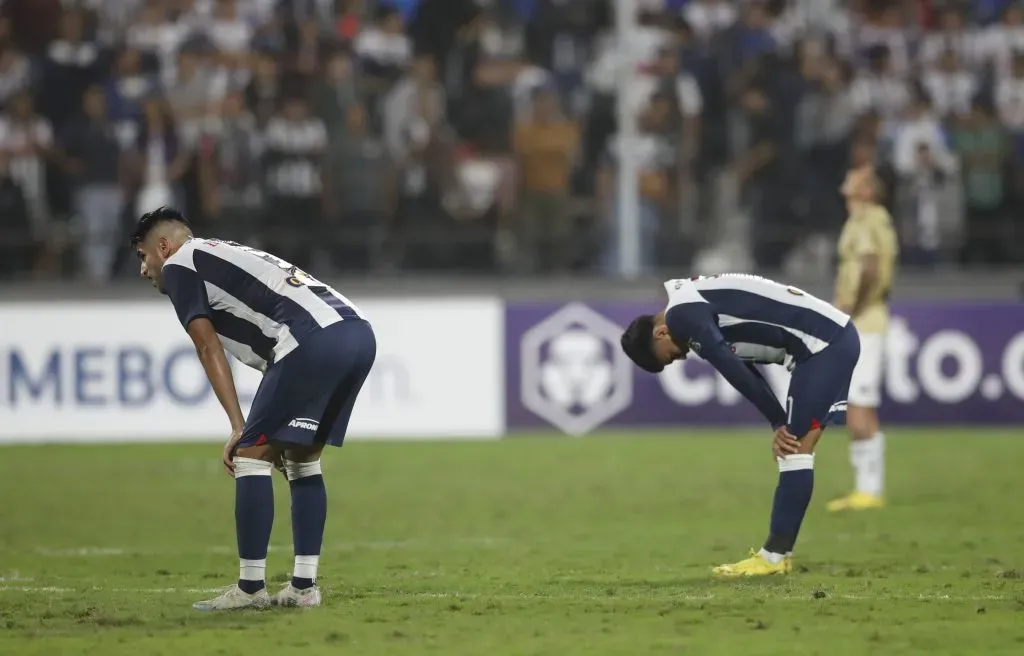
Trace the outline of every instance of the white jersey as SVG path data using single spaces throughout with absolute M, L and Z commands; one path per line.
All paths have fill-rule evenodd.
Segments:
M 740 358 L 759 362 L 792 364 L 787 355 L 799 362 L 827 347 L 850 321 L 850 317 L 827 302 L 797 288 L 751 274 L 723 274 L 666 281 L 665 286 L 668 296 L 666 315 L 675 307 L 686 313 L 688 304 L 698 304 L 693 310 L 699 314 L 709 305 L 720 331 Z
M 264 372 L 272 364 L 282 359 L 319 330 L 344 320 L 366 320 L 365 316 L 348 298 L 286 261 L 259 250 L 228 241 L 192 238 L 166 261 L 162 269 L 165 292 L 169 296 L 184 327 L 197 317 L 209 318 L 226 350 L 247 365 Z

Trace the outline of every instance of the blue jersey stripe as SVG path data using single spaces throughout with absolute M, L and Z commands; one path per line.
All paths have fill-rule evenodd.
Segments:
M 787 304 L 750 292 L 732 289 L 702 289 L 698 292 L 712 305 L 716 314 L 722 314 L 755 321 L 761 321 L 800 331 L 827 343 L 832 341 L 843 327 L 825 316 L 811 309 Z
M 273 320 L 288 327 L 293 337 L 301 343 L 302 340 L 320 329 L 316 319 L 300 305 L 293 300 L 277 293 L 261 282 L 254 276 L 232 263 L 201 250 L 195 250 L 193 260 L 197 271 L 203 279 L 226 291 L 250 308 L 257 309 Z
M 353 308 L 349 306 L 323 286 L 310 286 L 307 288 L 333 309 L 345 320 L 359 319 L 360 318 Z
M 251 348 L 256 355 L 269 363 L 274 362 L 274 350 L 277 340 L 264 334 L 257 325 L 221 309 L 214 309 L 211 313 L 211 320 L 220 335 Z

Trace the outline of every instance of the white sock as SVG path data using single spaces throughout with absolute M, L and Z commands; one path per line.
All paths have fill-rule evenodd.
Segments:
M 770 552 L 763 548 L 759 550 L 759 555 L 772 564 L 779 564 L 787 555 Z
M 308 579 L 316 581 L 318 566 L 320 555 L 295 555 L 293 578 L 299 578 Z
M 265 581 L 266 559 L 256 560 L 239 559 L 240 569 L 239 579 L 247 581 Z
M 851 462 L 855 471 L 855 491 L 880 497 L 883 493 L 884 481 L 884 459 L 885 437 L 883 433 L 879 432 L 867 440 L 852 441 L 850 445 Z

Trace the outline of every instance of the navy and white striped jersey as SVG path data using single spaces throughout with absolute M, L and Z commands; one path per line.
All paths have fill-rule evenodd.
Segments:
M 786 415 L 774 394 L 752 363 L 771 363 L 797 366 L 841 336 L 851 317 L 830 304 L 799 289 L 749 274 L 723 274 L 667 281 L 664 286 L 668 294 L 665 322 L 673 341 L 681 347 L 686 347 L 710 363 L 735 387 L 756 405 L 775 427 L 784 423 Z
M 186 328 L 193 319 L 204 316 L 211 321 L 225 349 L 243 363 L 264 372 L 273 363 L 281 360 L 317 331 L 344 320 L 366 319 L 360 310 L 343 295 L 287 262 L 265 252 L 229 241 L 192 238 L 166 261 L 162 269 L 163 285 L 182 324 Z

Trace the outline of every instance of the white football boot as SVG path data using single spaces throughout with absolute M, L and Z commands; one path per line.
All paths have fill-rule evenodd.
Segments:
M 254 609 L 260 610 L 270 608 L 271 600 L 265 588 L 251 594 L 244 592 L 236 584 L 229 587 L 220 595 L 214 598 L 193 604 L 193 608 L 200 611 L 212 611 Z
M 272 598 L 272 602 L 275 606 L 288 607 L 317 607 L 321 605 L 322 599 L 321 589 L 316 585 L 310 588 L 300 589 L 294 588 L 289 582 Z

